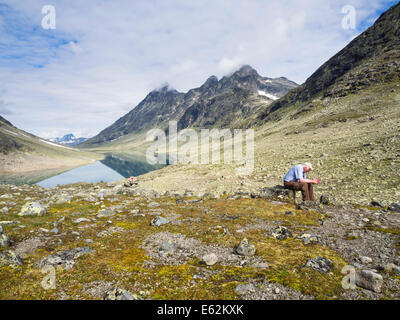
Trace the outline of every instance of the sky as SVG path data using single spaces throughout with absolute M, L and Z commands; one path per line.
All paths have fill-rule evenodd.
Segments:
M 59 137 L 71 132 L 77 136 L 90 137 L 95 135 L 135 107 L 149 92 L 165 83 L 182 92 L 201 85 L 211 74 L 220 78 L 236 70 L 243 64 L 250 64 L 260 75 L 273 78 L 282 76 L 301 84 L 322 64 L 375 22 L 379 15 L 398 2 L 389 0 L 142 0 L 0 0 L 0 114 L 19 128 L 45 138 Z M 55 29 L 44 29 L 41 22 L 48 14 L 42 10 L 48 4 L 55 8 Z M 352 6 L 355 10 L 355 28 L 343 28 L 343 20 L 347 14 L 342 12 L 343 6 Z

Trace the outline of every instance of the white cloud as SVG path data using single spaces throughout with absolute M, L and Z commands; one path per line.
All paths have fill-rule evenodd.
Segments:
M 274 77 L 285 76 L 300 84 L 324 62 L 342 48 L 361 31 L 357 30 L 342 30 L 341 25 L 343 5 L 352 4 L 357 10 L 357 22 L 376 17 L 375 10 L 387 8 L 389 1 L 340 0 L 336 1 L 310 0 L 306 2 L 293 0 L 268 1 L 252 0 L 190 0 L 163 0 L 141 1 L 121 0 L 92 2 L 73 0 L 60 0 L 54 3 L 57 11 L 57 29 L 30 33 L 35 27 L 41 27 L 41 6 L 48 4 L 46 0 L 2 1 L 21 15 L 7 29 L 6 20 L 1 16 L 0 31 L 3 37 L 0 43 L 7 52 L 0 56 L 0 87 L 6 89 L 0 93 L 0 99 L 14 104 L 7 107 L 11 113 L 8 119 L 24 130 L 47 137 L 52 137 L 72 132 L 76 135 L 94 135 L 123 115 L 143 99 L 147 93 L 166 82 L 181 92 L 200 85 L 212 74 L 221 77 L 242 64 L 250 64 L 263 76 Z M 18 56 L 22 53 L 27 55 L 10 63 L 3 63 L 5 54 Z M 21 31 L 18 35 L 12 34 Z

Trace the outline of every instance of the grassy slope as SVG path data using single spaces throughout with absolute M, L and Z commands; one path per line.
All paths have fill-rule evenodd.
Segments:
M 39 138 L 16 128 L 5 123 L 0 126 L 0 132 L 16 142 L 21 147 L 12 149 L 0 154 L 1 163 L 0 168 L 1 175 L 20 174 L 25 174 L 29 176 L 37 176 L 37 172 L 42 171 L 48 171 L 61 170 L 86 164 L 102 158 L 102 155 L 96 154 L 92 152 L 82 151 L 72 148 L 67 148 L 55 146 L 44 142 Z

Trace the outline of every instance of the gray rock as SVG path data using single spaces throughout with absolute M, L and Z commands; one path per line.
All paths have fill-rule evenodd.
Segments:
M 202 257 L 202 262 L 209 266 L 211 266 L 217 263 L 218 261 L 218 256 L 216 254 L 212 253 L 208 254 L 207 254 Z
M 324 205 L 327 205 L 331 204 L 331 200 L 329 196 L 327 195 L 321 195 L 320 199 L 320 203 Z
M 48 208 L 40 204 L 40 202 L 36 201 L 34 202 L 29 202 L 24 205 L 21 210 L 18 214 L 20 216 L 42 216 L 48 212 Z
M 392 203 L 388 206 L 388 210 L 398 212 L 400 212 L 400 205 L 396 203 Z
M 154 226 L 158 227 L 166 224 L 170 222 L 168 219 L 160 216 L 157 217 L 153 219 L 152 218 L 151 225 Z
M 79 218 L 73 221 L 75 222 L 73 223 L 78 224 L 84 222 L 88 222 L 92 221 L 86 218 Z
M 255 246 L 249 243 L 247 239 L 245 237 L 235 249 L 235 252 L 239 255 L 248 256 L 252 256 L 255 254 L 256 250 Z
M 383 283 L 383 278 L 381 275 L 370 270 L 360 270 L 362 271 L 357 271 L 355 275 L 355 284 L 359 287 L 379 293 L 381 292 L 381 287 Z
M 138 295 L 130 293 L 129 291 L 119 288 L 114 288 L 109 290 L 108 290 L 104 293 L 103 298 L 103 300 L 143 300 L 143 298 Z
M 58 234 L 59 233 L 59 229 L 58 228 L 54 228 L 49 231 L 55 234 Z
M 92 244 L 94 241 L 91 239 L 85 239 L 84 241 L 88 244 Z
M 292 237 L 292 234 L 286 227 L 282 226 L 277 226 L 272 232 L 272 237 L 273 237 L 279 240 L 285 240 L 289 237 Z
M 0 267 L 7 266 L 15 267 L 18 266 L 22 266 L 22 261 L 18 255 L 12 250 L 8 250 L 0 254 Z
M 393 263 L 389 263 L 387 264 L 382 268 L 387 272 L 392 272 L 396 274 L 400 274 L 400 267 Z
M 3 232 L 3 229 L 1 224 L 0 226 L 0 234 L 4 233 Z
M 69 250 L 60 252 L 46 257 L 34 264 L 36 268 L 41 268 L 48 265 L 55 266 L 59 265 L 63 267 L 68 270 L 72 268 L 75 263 L 75 259 L 76 259 L 83 255 L 90 253 L 94 251 L 88 247 L 81 247 Z
M 154 208 L 155 207 L 159 207 L 160 205 L 156 202 L 152 202 L 148 204 L 148 207 Z
M 318 235 L 305 233 L 305 234 L 300 235 L 295 238 L 297 239 L 301 239 L 305 245 L 312 244 L 320 243 L 321 241 L 320 237 Z
M 59 219 L 54 223 L 54 227 L 57 228 L 58 228 L 65 219 L 64 215 L 63 217 Z
M 240 295 L 245 295 L 243 294 L 254 292 L 256 288 L 255 287 L 253 284 L 240 284 L 236 286 L 235 291 L 237 293 Z
M 326 258 L 320 257 L 315 257 L 317 258 L 307 260 L 307 261 L 304 266 L 304 267 L 312 269 L 323 273 L 327 273 L 331 271 L 333 266 L 333 265 L 332 261 Z
M 97 215 L 97 218 L 108 217 L 112 216 L 116 213 L 111 210 L 112 209 L 107 208 L 106 209 L 100 210 Z
M 372 258 L 366 256 L 362 256 L 360 259 L 363 264 L 367 264 L 372 263 L 373 259 L 372 261 Z
M 0 233 L 0 247 L 9 247 L 10 245 L 10 241 L 8 236 L 4 233 Z
M 8 207 L 3 207 L 0 211 L 0 213 L 3 213 L 7 214 L 9 210 Z
M 163 254 L 167 254 L 172 253 L 176 250 L 176 246 L 174 242 L 171 240 L 166 240 L 168 241 L 164 241 L 159 248 L 159 252 Z

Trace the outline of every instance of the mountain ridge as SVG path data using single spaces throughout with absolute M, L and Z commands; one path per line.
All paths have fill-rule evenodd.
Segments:
M 245 118 L 257 109 L 284 95 L 292 88 L 297 87 L 296 83 L 283 77 L 275 78 L 262 77 L 250 65 L 244 65 L 230 75 L 223 77 L 219 80 L 215 75 L 210 76 L 200 87 L 191 89 L 184 93 L 171 88 L 167 85 L 152 91 L 134 108 L 124 116 L 120 118 L 110 126 L 101 131 L 98 135 L 79 145 L 85 147 L 106 142 L 111 142 L 125 135 L 157 127 L 167 131 L 168 121 L 173 120 L 178 121 L 178 128 L 182 129 L 191 126 L 224 126 L 233 124 L 240 127 L 241 123 L 234 124 L 234 120 Z M 248 98 L 253 95 L 258 105 L 246 105 L 239 101 Z M 218 115 L 211 118 L 211 114 Z

